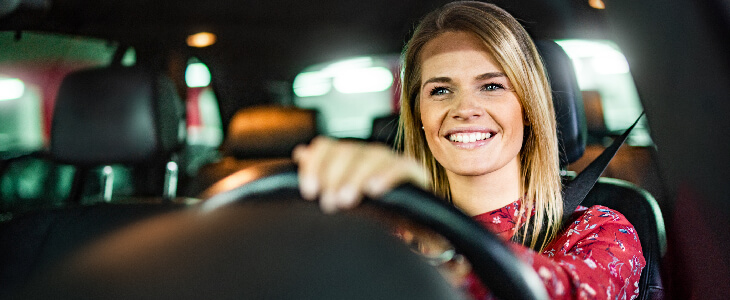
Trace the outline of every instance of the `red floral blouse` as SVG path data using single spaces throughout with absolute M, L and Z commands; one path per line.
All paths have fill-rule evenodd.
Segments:
M 528 248 L 515 243 L 512 246 L 517 256 L 532 266 L 543 281 L 551 299 L 635 299 L 638 295 L 638 284 L 645 262 L 638 237 L 634 228 L 621 213 L 606 207 L 597 205 L 589 208 L 579 206 L 572 216 L 574 221 L 539 254 Z M 474 219 L 496 234 L 506 239 L 511 238 L 517 227 L 515 223 L 521 202 L 519 200 L 500 209 L 478 215 Z M 492 298 L 487 291 L 472 274 L 467 281 L 468 292 L 476 299 Z

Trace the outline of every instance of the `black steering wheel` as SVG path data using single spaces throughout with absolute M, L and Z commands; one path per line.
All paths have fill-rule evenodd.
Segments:
M 547 299 L 547 294 L 541 281 L 533 269 L 515 257 L 501 239 L 484 229 L 481 225 L 452 206 L 438 199 L 432 194 L 409 184 L 405 184 L 392 190 L 379 199 L 366 199 L 362 205 L 375 206 L 405 217 L 429 228 L 448 239 L 470 262 L 475 273 L 481 280 L 499 299 Z M 279 191 L 298 191 L 298 179 L 295 165 L 291 163 L 273 163 L 248 168 L 237 172 L 218 182 L 203 193 L 204 202 L 201 207 L 203 211 L 213 211 L 233 203 L 245 202 L 249 199 L 269 199 L 274 197 L 260 197 Z

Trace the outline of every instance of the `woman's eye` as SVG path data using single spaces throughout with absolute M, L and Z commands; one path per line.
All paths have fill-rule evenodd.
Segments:
M 433 96 L 443 95 L 449 93 L 449 91 L 447 88 L 443 87 L 435 87 L 430 91 L 430 95 Z
M 496 83 L 488 83 L 490 84 L 486 84 L 481 88 L 486 91 L 493 91 L 504 90 L 504 86 L 500 84 Z

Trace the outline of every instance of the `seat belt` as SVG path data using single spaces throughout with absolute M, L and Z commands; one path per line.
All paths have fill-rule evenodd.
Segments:
M 624 143 L 626 139 L 632 130 L 638 123 L 645 113 L 643 111 L 635 122 L 618 137 L 595 159 L 579 174 L 571 181 L 567 183 L 563 189 L 563 211 L 561 229 L 565 228 L 572 214 L 576 209 L 584 200 L 619 149 Z M 538 236 L 538 241 L 544 240 L 546 232 L 544 226 Z M 535 247 L 540 247 L 539 243 Z

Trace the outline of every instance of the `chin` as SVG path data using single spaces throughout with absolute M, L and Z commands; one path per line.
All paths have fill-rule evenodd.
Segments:
M 455 175 L 464 176 L 479 176 L 488 174 L 492 172 L 492 168 L 490 168 L 486 166 L 478 166 L 476 167 L 472 165 L 467 168 L 460 168 L 446 169 L 449 171 L 455 174 Z

